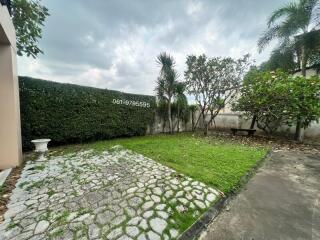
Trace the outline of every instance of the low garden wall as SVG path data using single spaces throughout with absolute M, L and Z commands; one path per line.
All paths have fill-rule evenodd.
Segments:
M 24 77 L 19 77 L 22 138 L 24 151 L 32 148 L 30 141 L 37 138 L 51 138 L 53 144 L 57 144 L 76 143 L 93 140 L 108 139 L 116 137 L 142 135 L 146 134 L 149 125 L 153 123 L 155 114 L 155 97 L 143 95 L 129 94 L 115 91 L 54 82 Z
M 242 116 L 238 113 L 222 113 L 217 116 L 215 120 L 215 124 L 213 124 L 209 127 L 212 129 L 216 128 L 220 129 L 224 129 L 228 130 L 233 127 L 234 128 L 250 128 L 251 123 L 251 119 L 248 120 Z M 304 133 L 304 137 L 309 138 L 319 138 L 320 136 L 320 124 L 316 122 L 312 122 L 312 123 L 308 128 L 303 131 Z M 283 135 L 291 136 L 294 135 L 295 131 L 295 127 L 282 126 L 277 130 L 278 134 Z M 255 126 L 255 129 L 257 129 L 257 133 L 260 134 L 264 134 L 264 132 Z

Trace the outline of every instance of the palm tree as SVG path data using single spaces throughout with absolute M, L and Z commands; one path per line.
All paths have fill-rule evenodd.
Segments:
M 156 93 L 159 100 L 165 101 L 167 102 L 168 110 L 167 108 L 168 113 L 168 117 L 170 133 L 173 133 L 173 129 L 171 113 L 171 102 L 174 94 L 176 83 L 177 83 L 178 75 L 175 69 L 174 70 L 175 65 L 175 61 L 174 61 L 173 57 L 165 52 L 162 52 L 157 58 L 157 62 L 160 66 L 161 67 L 160 72 L 160 74 L 157 80 Z
M 310 45 L 310 38 L 314 33 L 316 29 L 313 23 L 314 18 L 314 14 L 318 1 L 319 0 L 300 0 L 297 2 L 289 3 L 273 12 L 267 22 L 268 28 L 263 34 L 260 38 L 258 42 L 258 46 L 261 52 L 272 40 L 276 38 L 280 40 L 280 46 L 284 49 L 295 47 L 299 47 L 298 51 L 299 55 L 299 59 L 301 67 L 302 74 L 304 77 L 306 73 L 307 57 L 307 50 Z
M 188 106 L 188 103 L 186 95 L 184 94 L 186 90 L 186 84 L 182 82 L 176 82 L 174 92 L 174 96 L 177 107 L 177 132 L 179 132 L 180 121 L 182 113 Z
M 268 20 L 268 27 L 267 29 L 260 38 L 258 42 L 258 46 L 261 52 L 273 39 L 280 39 L 280 48 L 287 50 L 290 49 L 296 51 L 300 64 L 302 75 L 306 77 L 306 68 L 308 60 L 308 56 L 310 56 L 314 47 L 314 44 L 319 34 L 314 23 L 314 17 L 317 6 L 319 0 L 300 0 L 297 2 L 289 3 L 282 7 L 274 11 Z M 302 140 L 301 127 L 301 119 L 300 116 L 297 120 L 295 139 L 300 141 Z

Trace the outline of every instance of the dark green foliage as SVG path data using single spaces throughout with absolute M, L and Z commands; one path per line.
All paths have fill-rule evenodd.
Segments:
M 282 49 L 278 48 L 273 50 L 268 61 L 265 62 L 260 65 L 260 70 L 263 71 L 274 71 L 278 69 L 280 69 L 286 72 L 290 73 L 299 68 L 299 64 L 295 62 L 295 56 L 294 52 L 289 49 Z
M 30 141 L 37 138 L 51 138 L 54 145 L 102 139 L 108 139 L 116 137 L 141 135 L 145 135 L 148 125 L 154 121 L 155 109 L 155 97 L 151 96 L 130 94 L 123 93 L 116 91 L 100 89 L 69 84 L 64 84 L 24 77 L 19 78 L 20 89 L 21 115 L 23 148 L 26 150 L 32 148 Z M 149 103 L 151 107 L 144 107 L 132 106 L 121 104 L 114 104 L 113 99 L 129 100 Z
M 268 134 L 272 134 L 282 125 L 293 126 L 299 118 L 300 120 L 301 127 L 306 128 L 310 125 L 312 121 L 318 121 L 320 114 L 320 82 L 319 77 L 315 76 L 308 78 L 308 79 L 302 76 L 292 76 L 280 70 L 273 72 L 264 72 L 258 71 L 253 68 L 246 76 L 242 85 L 240 97 L 234 106 L 234 110 L 242 112 L 251 117 L 256 116 L 257 126 Z
M 12 3 L 13 23 L 15 27 L 17 39 L 17 54 L 20 56 L 26 55 L 35 58 L 37 57 L 39 53 L 43 53 L 41 49 L 38 47 L 38 43 L 42 36 L 42 28 L 46 19 L 49 15 L 48 9 L 44 6 L 40 4 L 41 0 L 13 0 Z

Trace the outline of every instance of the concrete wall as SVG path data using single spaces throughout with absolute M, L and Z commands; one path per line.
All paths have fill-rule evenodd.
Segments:
M 251 119 L 247 119 L 239 113 L 223 113 L 221 114 L 220 114 L 216 117 L 215 124 L 210 125 L 210 129 L 215 129 L 215 128 L 228 130 L 232 127 L 237 128 L 250 128 L 251 123 Z M 320 138 L 320 123 L 314 122 L 312 122 L 312 123 L 308 128 L 303 131 L 304 133 L 304 137 L 309 138 Z M 295 127 L 281 126 L 278 130 L 277 132 L 282 135 L 294 135 L 295 131 Z M 257 133 L 260 134 L 264 134 L 264 132 L 255 126 L 255 129 L 257 129 Z
M 0 5 L 0 169 L 4 169 L 16 166 L 20 164 L 22 159 L 21 141 L 19 95 L 18 79 L 17 74 L 16 51 L 16 43 L 15 30 L 10 17 L 7 7 Z
M 308 69 L 306 71 L 306 77 L 308 78 L 312 76 L 318 75 L 319 74 L 317 70 L 312 68 Z M 292 75 L 295 76 L 302 76 L 302 75 L 301 71 L 297 71 L 299 72 L 296 72 Z
M 166 133 L 170 132 L 169 125 L 169 124 L 167 121 L 165 122 L 158 116 L 156 114 L 154 124 L 151 126 L 149 128 L 147 132 L 150 134 Z M 190 131 L 192 130 L 192 123 L 190 120 L 186 125 L 185 123 L 180 121 L 179 126 L 179 132 Z M 173 124 L 175 133 L 178 130 L 177 119 L 173 119 Z
M 250 128 L 251 123 L 251 119 L 248 119 L 239 112 L 222 112 L 216 117 L 214 122 L 209 126 L 209 129 L 214 130 L 221 130 L 230 131 L 230 128 Z M 169 132 L 169 127 L 167 121 L 164 129 L 163 126 L 164 122 L 156 115 L 154 125 L 150 126 L 148 130 L 148 134 L 166 133 Z M 303 131 L 306 138 L 320 138 L 320 123 L 313 122 L 310 127 Z M 295 127 L 281 126 L 277 131 L 279 135 L 293 136 L 295 132 Z M 191 131 L 192 127 L 191 116 L 190 121 L 186 124 L 180 122 L 180 132 L 187 131 Z M 262 130 L 258 129 L 255 124 L 255 129 L 257 130 L 257 134 L 263 135 L 264 133 Z M 194 121 L 196 121 L 200 113 L 201 112 L 197 112 L 194 117 Z M 202 128 L 202 118 L 201 118 L 198 125 L 198 128 Z M 208 114 L 206 117 L 207 121 L 211 118 Z M 175 131 L 177 131 L 177 126 L 175 126 Z M 172 122 L 176 123 L 176 119 Z

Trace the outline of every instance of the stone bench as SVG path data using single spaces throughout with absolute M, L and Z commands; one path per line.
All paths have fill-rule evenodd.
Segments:
M 237 132 L 247 132 L 248 134 L 248 136 L 253 136 L 256 131 L 255 129 L 245 129 L 235 128 L 231 128 L 231 130 L 234 136 L 235 135 L 236 135 Z

